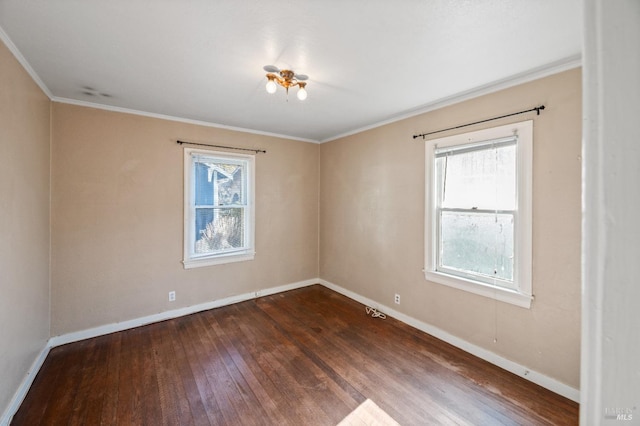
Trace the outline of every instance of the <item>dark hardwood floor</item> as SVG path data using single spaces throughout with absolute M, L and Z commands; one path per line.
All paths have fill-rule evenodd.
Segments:
M 316 285 L 58 347 L 52 349 L 13 421 L 12 425 L 125 425 L 136 424 L 159 425 L 336 425 L 368 397 L 402 425 L 464 424 L 468 425 L 523 424 L 578 424 L 578 405 L 570 401 L 391 318 L 383 320 L 366 316 L 364 306 L 322 286 Z

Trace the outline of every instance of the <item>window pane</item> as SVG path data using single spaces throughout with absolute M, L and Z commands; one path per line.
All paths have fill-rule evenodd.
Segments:
M 493 214 L 449 212 L 443 211 L 441 215 L 441 232 L 439 265 L 447 268 L 459 270 L 467 273 L 476 274 L 513 281 L 513 234 L 514 226 L 512 214 Z
M 209 223 L 213 222 L 214 214 L 214 208 L 196 208 L 195 213 L 195 236 L 194 241 L 198 240 L 206 228 Z
M 245 184 L 245 165 L 237 164 L 230 162 L 219 161 L 213 158 L 197 157 L 195 161 L 195 205 L 205 206 L 246 205 Z
M 213 205 L 213 183 L 211 179 L 209 179 L 209 167 L 205 164 L 197 161 L 194 166 L 195 172 L 195 205 Z
M 439 173 L 439 187 L 442 206 L 448 208 L 462 208 L 469 209 L 474 208 L 489 210 L 515 210 L 516 206 L 516 145 L 510 145 L 497 148 L 491 148 L 440 157 L 436 160 Z
M 245 231 L 244 226 L 244 208 L 196 208 L 196 238 L 194 250 L 195 254 L 205 254 L 244 248 L 244 235 Z

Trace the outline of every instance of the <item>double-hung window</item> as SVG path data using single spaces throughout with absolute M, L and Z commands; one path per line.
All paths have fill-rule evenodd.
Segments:
M 184 153 L 185 186 L 184 195 L 184 267 L 188 268 L 249 260 L 254 259 L 254 156 L 240 155 L 185 148 Z
M 425 275 L 428 280 L 529 308 L 531 299 L 531 227 L 532 122 L 528 121 L 429 141 L 426 148 L 427 185 L 426 190 Z

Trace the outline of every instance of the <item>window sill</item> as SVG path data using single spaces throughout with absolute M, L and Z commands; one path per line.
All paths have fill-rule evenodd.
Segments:
M 184 269 L 189 269 L 223 264 L 253 260 L 255 256 L 255 252 L 242 251 L 243 252 L 218 255 L 211 257 L 207 257 L 195 258 L 183 260 Z
M 513 290 L 504 288 L 496 287 L 482 283 L 437 272 L 424 270 L 426 280 L 458 289 L 496 300 L 512 304 L 523 308 L 530 309 L 533 296 Z

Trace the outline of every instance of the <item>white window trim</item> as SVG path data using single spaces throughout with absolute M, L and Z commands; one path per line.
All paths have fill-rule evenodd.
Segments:
M 190 148 L 184 148 L 184 206 L 183 257 L 183 264 L 185 269 L 253 260 L 255 256 L 255 159 L 253 155 L 238 154 Z M 248 165 L 246 172 L 247 194 L 248 198 L 245 213 L 248 218 L 245 230 L 247 234 L 247 248 L 241 250 L 215 254 L 192 256 L 191 249 L 193 242 L 193 227 L 195 223 L 192 206 L 195 200 L 195 172 L 191 165 L 192 155 L 201 155 L 246 161 Z
M 532 189 L 533 157 L 533 120 L 522 122 L 426 141 L 425 168 L 425 267 L 424 272 L 426 280 L 441 284 L 526 308 L 530 308 L 532 299 Z M 517 197 L 518 201 L 517 212 L 518 220 L 514 233 L 516 258 L 514 260 L 516 290 L 491 285 L 477 281 L 443 273 L 436 271 L 436 241 L 435 216 L 436 212 L 435 187 L 435 147 L 439 148 L 496 139 L 513 135 L 515 131 L 518 135 L 517 150 Z

